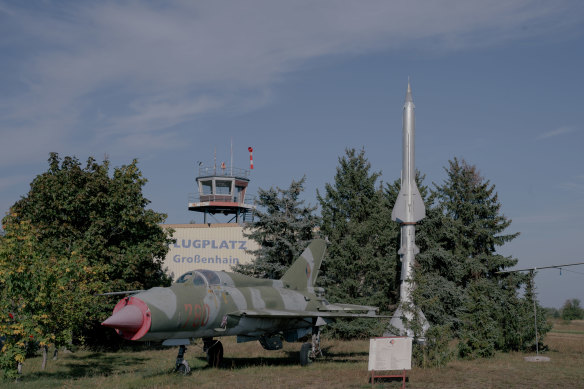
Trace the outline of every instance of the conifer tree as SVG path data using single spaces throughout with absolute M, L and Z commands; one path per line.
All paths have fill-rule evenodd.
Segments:
M 436 185 L 430 196 L 427 217 L 420 224 L 420 254 L 417 258 L 420 266 L 415 273 L 417 288 L 413 297 L 432 324 L 452 326 L 455 334 L 460 338 L 459 349 L 461 355 L 471 357 L 491 356 L 495 350 L 520 349 L 527 344 L 528 333 L 517 336 L 518 329 L 534 314 L 529 314 L 527 297 L 519 297 L 519 290 L 527 281 L 527 276 L 515 273 L 498 274 L 497 272 L 515 265 L 518 261 L 511 257 L 505 257 L 497 253 L 497 248 L 517 237 L 519 233 L 507 234 L 503 233 L 512 222 L 499 212 L 501 207 L 494 185 L 480 176 L 477 168 L 455 158 L 446 170 L 447 178 L 441 186 Z M 546 332 L 544 323 L 539 333 Z
M 298 181 L 293 180 L 289 188 L 283 189 L 277 187 L 266 190 L 258 189 L 257 212 L 255 216 L 256 221 L 246 226 L 244 235 L 259 244 L 260 248 L 256 250 L 249 250 L 255 256 L 255 260 L 250 264 L 242 264 L 234 266 L 234 271 L 256 277 L 263 278 L 279 279 L 315 236 L 315 229 L 318 224 L 318 218 L 314 213 L 317 207 L 305 206 L 300 197 L 303 190 L 306 176 Z
M 372 172 L 364 150 L 347 149 L 344 156 L 340 158 L 333 184 L 326 183 L 324 196 L 317 191 L 317 198 L 320 203 L 322 216 L 321 233 L 330 241 L 324 263 L 320 283 L 326 288 L 328 300 L 379 306 L 381 310 L 386 312 L 397 300 L 396 290 L 400 287 L 395 282 L 397 242 L 397 225 L 391 222 L 389 204 L 377 182 L 380 172 Z M 357 321 L 339 321 L 332 326 L 335 335 L 340 337 L 369 336 L 372 330 L 372 321 L 357 320 Z

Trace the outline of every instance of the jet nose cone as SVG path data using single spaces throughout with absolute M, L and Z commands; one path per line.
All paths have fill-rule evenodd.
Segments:
M 115 313 L 103 322 L 102 325 L 122 330 L 133 330 L 135 331 L 141 328 L 144 320 L 143 314 L 138 306 L 132 305 L 127 305 Z
M 151 313 L 147 305 L 140 299 L 132 296 L 120 300 L 114 309 L 113 314 L 101 324 L 108 327 L 114 328 L 123 338 L 130 340 L 136 340 L 140 339 L 146 335 L 150 329 L 152 321 Z

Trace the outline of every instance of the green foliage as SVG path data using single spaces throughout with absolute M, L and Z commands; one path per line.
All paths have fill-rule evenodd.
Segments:
M 499 303 L 489 295 L 498 288 L 489 280 L 482 278 L 477 280 L 473 280 L 465 290 L 468 296 L 461 319 L 459 350 L 460 356 L 470 358 L 490 357 L 494 354 L 499 341 L 502 336 L 502 329 L 497 320 L 500 308 Z
M 564 320 L 580 320 L 584 319 L 584 310 L 580 306 L 580 299 L 568 299 L 564 304 L 561 309 L 561 318 Z
M 87 260 L 74 251 L 67 257 L 45 256 L 35 228 L 28 221 L 14 222 L 15 215 L 9 215 L 3 220 L 6 224 L 6 234 L 0 245 L 0 312 L 9 312 L 0 319 L 0 333 L 8 335 L 3 350 L 1 367 L 7 377 L 11 377 L 15 374 L 17 362 L 23 362 L 27 349 L 33 345 L 42 347 L 49 344 L 63 345 L 72 341 L 71 334 L 73 328 L 81 326 L 86 319 L 87 307 L 93 306 L 95 298 L 93 294 L 102 287 L 103 265 L 90 266 Z
M 558 319 L 561 317 L 560 314 L 560 310 L 554 307 L 545 307 L 547 308 L 543 308 L 545 312 L 546 316 L 551 318 Z
M 345 156 L 340 158 L 333 184 L 326 183 L 324 197 L 317 190 L 317 197 L 320 203 L 322 216 L 321 233 L 330 241 L 323 265 L 322 276 L 318 282 L 327 290 L 327 298 L 331 301 L 379 306 L 383 312 L 389 310 L 389 304 L 397 302 L 396 292 L 399 286 L 396 282 L 397 225 L 391 222 L 389 204 L 381 189 L 376 186 L 380 173 L 370 171 L 371 167 L 362 149 L 358 154 L 354 149 L 347 149 Z M 340 321 L 330 326 L 335 337 L 348 338 L 358 334 L 365 336 L 372 334 L 374 322 L 370 321 Z
M 5 230 L 5 234 L 0 241 L 0 334 L 5 337 L 0 354 L 0 368 L 5 379 L 13 379 L 17 377 L 17 364 L 23 362 L 26 356 L 27 344 L 38 335 L 35 330 L 36 324 L 27 308 L 29 296 L 15 296 L 10 292 L 29 285 L 29 273 L 33 264 L 38 262 L 38 257 L 34 255 L 34 236 L 30 232 L 30 226 L 23 222 L 16 231 Z M 25 260 L 15 266 L 17 261 L 21 256 Z
M 493 185 L 481 177 L 476 167 L 454 158 L 446 172 L 448 177 L 441 186 L 436 185 L 428 198 L 427 217 L 419 225 L 418 244 L 422 252 L 416 257 L 419 265 L 415 273 L 417 287 L 413 297 L 432 325 L 451 325 L 455 336 L 459 338 L 459 355 L 470 358 L 491 356 L 497 350 L 515 350 L 526 349 L 535 345 L 535 331 L 533 321 L 533 294 L 529 292 L 519 297 L 520 288 L 528 284 L 528 276 L 515 273 L 498 274 L 497 272 L 515 265 L 518 260 L 497 254 L 496 248 L 515 238 L 518 234 L 502 234 L 512 222 L 499 212 L 501 207 Z M 539 307 L 538 333 L 543 334 L 549 330 L 543 310 Z
M 450 325 L 433 325 L 428 330 L 425 336 L 426 340 L 424 344 L 414 343 L 412 351 L 412 364 L 425 368 L 438 368 L 444 366 L 456 356 L 452 347 L 451 348 L 452 338 L 452 331 Z
M 317 207 L 304 206 L 304 201 L 299 199 L 304 187 L 305 177 L 298 181 L 293 181 L 288 189 L 272 188 L 266 190 L 258 189 L 258 209 L 255 217 L 256 221 L 246 226 L 245 236 L 255 241 L 261 246 L 258 250 L 249 250 L 255 257 L 254 263 L 235 265 L 234 271 L 261 278 L 279 279 L 315 236 L 315 228 L 318 224 L 318 217 L 313 214 Z
M 67 156 L 62 162 L 55 152 L 49 157 L 49 170 L 34 179 L 28 194 L 13 205 L 10 214 L 3 219 L 3 227 L 6 235 L 0 241 L 0 276 L 3 312 L 13 312 L 13 320 L 0 319 L 1 324 L 0 333 L 11 334 L 5 345 L 20 345 L 30 336 L 41 346 L 53 344 L 60 346 L 79 338 L 99 342 L 104 341 L 103 334 L 92 332 L 111 311 L 113 300 L 94 296 L 97 292 L 148 288 L 168 284 L 169 280 L 164 274 L 161 265 L 171 239 L 159 225 L 166 216 L 144 208 L 148 203 L 141 191 L 145 182 L 135 160 L 129 165 L 114 169 L 113 177 L 109 177 L 109 163 L 97 164 L 91 157 L 83 169 L 77 159 Z

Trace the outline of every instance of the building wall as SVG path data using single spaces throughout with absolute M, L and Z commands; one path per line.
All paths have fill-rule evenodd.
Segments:
M 250 263 L 254 257 L 245 251 L 259 249 L 257 243 L 244 237 L 242 225 L 231 223 L 229 224 L 172 224 L 162 225 L 163 228 L 170 228 L 174 230 L 173 238 L 176 239 L 176 243 L 170 245 L 170 249 L 164 261 L 164 266 L 168 274 L 172 275 L 174 280 L 186 272 L 196 269 L 221 270 L 230 271 L 233 265 Z

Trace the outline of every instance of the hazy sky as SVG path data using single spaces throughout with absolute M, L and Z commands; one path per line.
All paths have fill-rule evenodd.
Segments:
M 200 215 L 187 211 L 188 194 L 194 192 L 195 165 L 199 160 L 211 165 L 215 148 L 219 160 L 229 162 L 232 139 L 236 166 L 248 167 L 247 146 L 253 146 L 255 164 L 250 189 L 288 186 L 292 180 L 307 176 L 305 201 L 316 206 L 316 189 L 333 180 L 338 160 L 346 148 L 364 148 L 374 170 L 381 171 L 385 183 L 399 178 L 401 166 L 401 113 L 409 75 L 416 107 L 416 163 L 429 185 L 445 180 L 444 166 L 455 156 L 477 166 L 483 176 L 495 184 L 505 215 L 514 220 L 508 232 L 521 232 L 520 237 L 500 250 L 519 259 L 518 268 L 583 262 L 584 229 L 584 4 L 581 0 L 343 1 L 121 1 L 0 1 L 0 209 L 3 214 L 27 189 L 34 176 L 46 171 L 49 152 L 102 159 L 107 155 L 115 167 L 136 159 L 148 183 L 144 190 L 154 210 L 168 213 L 167 223 L 202 222 Z M 541 271 L 536 279 L 540 300 L 544 305 L 560 307 L 567 298 L 584 299 L 584 265 L 565 269 Z

